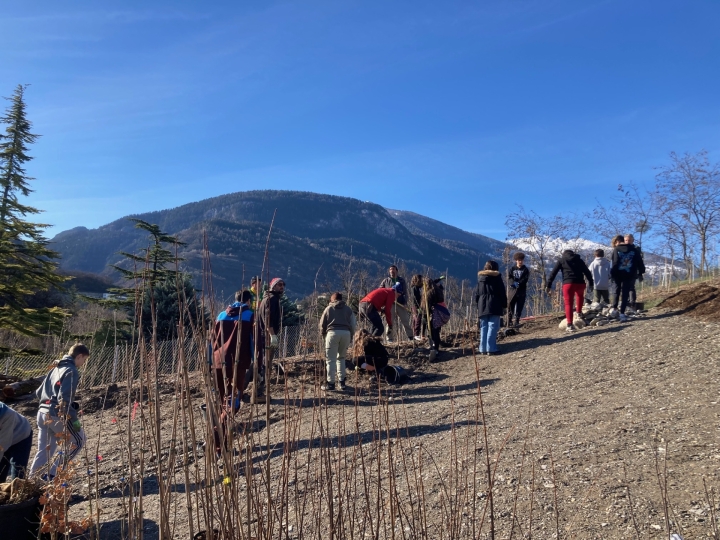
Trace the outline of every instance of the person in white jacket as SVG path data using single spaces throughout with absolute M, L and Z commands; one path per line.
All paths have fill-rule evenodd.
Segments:
M 595 286 L 593 294 L 593 301 L 598 302 L 602 301 L 606 303 L 610 302 L 609 294 L 610 282 L 610 274 L 611 264 L 609 260 L 605 258 L 604 249 L 596 249 L 594 253 L 595 257 L 594 261 L 588 267 L 592 274 Z

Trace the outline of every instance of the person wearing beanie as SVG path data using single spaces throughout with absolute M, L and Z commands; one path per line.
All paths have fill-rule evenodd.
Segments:
M 411 325 L 411 311 L 408 302 L 408 295 L 409 291 L 405 279 L 399 276 L 397 266 L 391 265 L 388 270 L 388 277 L 384 278 L 380 284 L 380 288 L 392 288 L 396 283 L 400 285 L 400 294 L 393 306 L 391 316 L 393 320 L 397 321 L 396 329 L 397 339 L 399 340 L 403 339 L 401 335 L 403 331 L 408 340 L 412 340 L 413 336 L 413 331 Z M 387 337 L 388 341 L 391 342 L 391 337 L 388 332 Z
M 582 313 L 583 300 L 586 286 L 586 278 L 590 288 L 594 285 L 593 277 L 588 267 L 581 257 L 572 250 L 569 249 L 564 251 L 554 267 L 547 282 L 546 291 L 550 295 L 552 284 L 559 271 L 561 271 L 563 276 L 563 284 L 562 288 L 567 324 L 566 332 L 574 332 L 576 329 L 573 324 L 573 301 L 575 301 L 575 310 L 578 314 Z
M 262 300 L 258 308 L 257 317 L 258 339 L 258 373 L 262 372 L 261 380 L 254 382 L 254 390 L 252 399 L 253 403 L 265 403 L 266 399 L 265 395 L 267 379 L 270 374 L 266 373 L 265 366 L 271 361 L 278 346 L 282 320 L 281 298 L 285 291 L 285 282 L 280 278 L 275 277 L 271 280 L 269 289 Z
M 0 484 L 5 483 L 10 473 L 14 468 L 16 478 L 24 478 L 31 450 L 33 430 L 27 419 L 2 402 L 0 402 Z
M 56 474 L 58 467 L 63 467 L 77 456 L 86 442 L 85 434 L 78 416 L 79 405 L 75 402 L 77 388 L 80 377 L 79 369 L 84 365 L 91 353 L 84 344 L 76 344 L 71 347 L 68 353 L 60 360 L 46 376 L 36 392 L 40 404 L 37 417 L 38 429 L 38 449 L 30 469 L 30 477 L 47 467 L 46 478 L 50 481 Z M 55 456 L 59 439 L 62 441 L 62 451 Z

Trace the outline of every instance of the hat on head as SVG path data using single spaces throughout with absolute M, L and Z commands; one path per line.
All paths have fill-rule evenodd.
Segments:
M 284 282 L 281 278 L 275 277 L 277 278 L 273 278 L 270 283 L 270 290 L 271 290 L 279 283 L 284 283 Z

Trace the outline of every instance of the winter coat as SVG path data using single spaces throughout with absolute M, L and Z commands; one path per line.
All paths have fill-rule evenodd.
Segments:
M 332 302 L 324 310 L 319 323 L 319 328 L 323 336 L 330 330 L 346 330 L 354 334 L 356 326 L 356 318 L 352 310 L 343 300 Z
M 588 267 L 593 277 L 594 285 L 595 289 L 602 290 L 608 290 L 610 283 L 610 274 L 611 264 L 609 260 L 603 257 L 596 257 L 592 263 Z
M 514 288 L 516 292 L 526 292 L 527 286 L 528 281 L 530 276 L 530 271 L 524 264 L 519 267 L 513 266 L 508 269 L 508 281 L 511 285 L 511 288 L 513 283 L 518 283 L 517 287 Z
M 507 304 L 507 296 L 504 282 L 499 271 L 491 270 L 483 270 L 478 273 L 478 281 L 475 293 L 475 302 L 478 307 L 478 317 L 491 315 L 502 316 Z
M 406 295 L 408 291 L 407 286 L 405 279 L 399 276 L 393 279 L 389 275 L 380 283 L 380 288 L 392 288 L 396 283 L 400 283 L 402 288 L 401 290 L 402 294 L 398 296 L 397 303 L 405 306 L 407 303 L 407 295 Z
M 2 461 L 5 451 L 14 445 L 24 440 L 28 437 L 32 435 L 32 428 L 29 422 L 25 417 L 0 401 L 0 461 Z
M 388 326 L 392 326 L 392 307 L 395 301 L 395 291 L 390 288 L 380 288 L 371 292 L 362 299 L 361 303 L 366 302 L 372 304 L 376 310 L 384 312 Z
M 563 284 L 584 284 L 586 278 L 591 288 L 594 284 L 593 277 L 586 264 L 581 257 L 571 250 L 565 250 L 553 269 L 547 282 L 547 288 L 550 288 L 559 271 L 562 271 L 563 279 Z
M 241 368 L 249 368 L 254 348 L 254 338 L 253 334 L 254 318 L 254 313 L 249 305 L 236 302 L 219 315 L 214 327 L 212 347 L 213 351 L 213 367 L 220 370 L 224 365 L 229 367 L 237 362 Z M 240 341 L 238 350 L 238 336 Z
M 270 327 L 276 335 L 279 334 L 282 320 L 282 310 L 280 302 L 282 293 L 275 291 L 268 291 L 260 303 L 258 310 L 259 326 L 264 333 Z
M 80 374 L 73 357 L 66 354 L 46 376 L 41 385 L 36 391 L 36 395 L 40 402 L 39 410 L 48 412 L 51 417 L 59 418 L 67 416 L 72 423 L 79 418 L 76 408 L 72 406 L 80 378 Z
M 633 244 L 619 244 L 613 251 L 612 257 L 611 276 L 615 282 L 619 282 L 632 279 L 633 280 L 646 272 L 640 249 Z

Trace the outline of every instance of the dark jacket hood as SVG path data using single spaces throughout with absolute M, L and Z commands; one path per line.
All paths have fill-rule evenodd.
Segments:
M 562 258 L 566 260 L 570 260 L 578 256 L 573 250 L 564 250 L 562 254 Z

